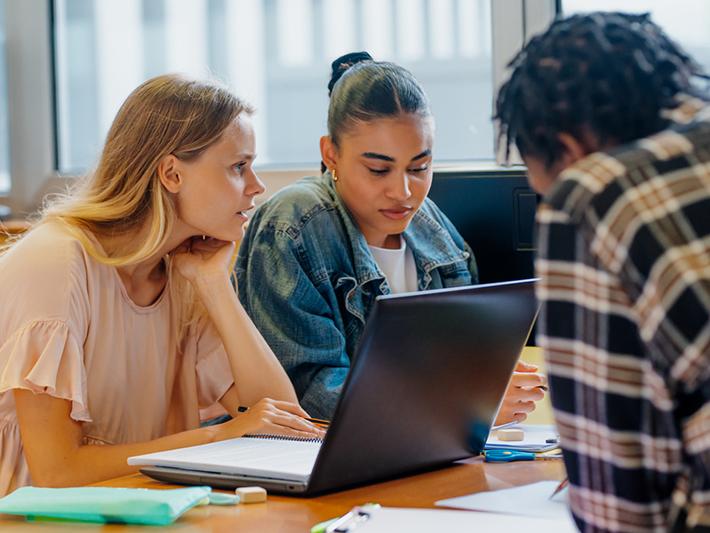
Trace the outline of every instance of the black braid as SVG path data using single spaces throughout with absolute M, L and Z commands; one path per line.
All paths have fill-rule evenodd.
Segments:
M 495 117 L 500 123 L 499 141 L 504 141 L 507 160 L 512 143 L 516 145 L 522 155 L 531 155 L 551 166 L 561 157 L 563 148 L 557 138 L 560 133 L 568 133 L 581 140 L 590 132 L 602 146 L 607 143 L 621 144 L 648 136 L 667 127 L 669 122 L 660 112 L 666 109 L 675 109 L 679 104 L 677 96 L 682 93 L 708 98 L 694 83 L 699 78 L 710 79 L 696 62 L 676 44 L 646 14 L 600 13 L 573 16 L 555 21 L 544 34 L 534 37 L 514 58 L 508 66 L 514 69 L 511 77 L 502 87 L 497 97 Z

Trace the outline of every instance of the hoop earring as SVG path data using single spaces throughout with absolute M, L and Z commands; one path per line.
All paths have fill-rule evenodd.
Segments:
M 332 176 L 332 180 L 335 182 L 339 181 L 338 180 L 338 176 L 336 175 L 336 171 L 337 170 L 333 169 L 331 171 Z

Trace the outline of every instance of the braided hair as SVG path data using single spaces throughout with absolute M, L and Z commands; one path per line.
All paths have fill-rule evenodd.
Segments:
M 330 101 L 328 112 L 328 131 L 333 143 L 337 145 L 342 133 L 354 124 L 360 122 L 368 122 L 379 118 L 394 117 L 404 113 L 410 113 L 425 116 L 431 115 L 428 99 L 422 87 L 408 70 L 393 63 L 376 61 L 366 52 L 353 52 L 337 58 L 331 65 L 331 78 L 328 85 Z M 321 162 L 321 171 L 325 171 L 327 167 Z
M 563 147 L 558 138 L 559 133 L 568 133 L 578 139 L 586 139 L 590 133 L 602 147 L 606 143 L 621 144 L 648 136 L 666 128 L 670 122 L 661 111 L 676 108 L 680 103 L 678 96 L 683 93 L 707 99 L 694 82 L 699 78 L 710 79 L 696 62 L 676 44 L 646 14 L 598 13 L 573 16 L 555 21 L 544 34 L 534 37 L 513 59 L 508 66 L 514 69 L 511 77 L 501 88 L 497 97 L 495 118 L 500 123 L 499 142 L 504 141 L 506 160 L 513 143 L 523 156 L 532 155 L 550 167 L 563 155 Z

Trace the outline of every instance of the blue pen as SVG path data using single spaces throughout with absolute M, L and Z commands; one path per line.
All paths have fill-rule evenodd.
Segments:
M 494 449 L 485 451 L 485 462 L 501 462 L 524 461 L 530 461 L 535 460 L 535 453 L 511 450 Z
M 527 452 L 514 450 L 494 449 L 485 451 L 485 462 L 501 462 L 524 461 L 532 461 L 538 459 L 552 459 L 561 458 L 561 454 L 554 454 L 542 455 L 531 452 Z

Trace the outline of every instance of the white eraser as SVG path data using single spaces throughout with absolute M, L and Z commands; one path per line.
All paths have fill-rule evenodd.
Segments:
M 240 487 L 235 490 L 235 494 L 239 497 L 241 503 L 261 503 L 266 501 L 267 497 L 267 493 L 265 489 L 261 487 L 255 486 L 251 486 L 249 487 Z
M 524 431 L 521 429 L 501 429 L 497 431 L 497 438 L 501 441 L 522 441 L 524 437 Z

